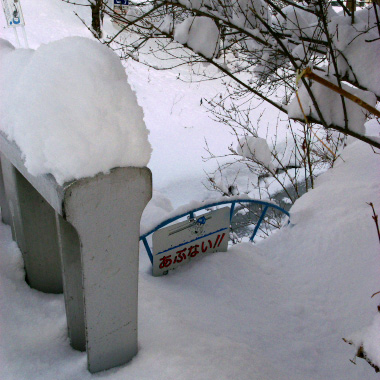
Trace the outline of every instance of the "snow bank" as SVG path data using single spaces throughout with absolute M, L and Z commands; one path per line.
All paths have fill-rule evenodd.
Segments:
M 111 50 L 99 43 L 82 37 L 70 37 L 44 45 L 35 50 L 14 49 L 8 42 L 2 40 L 0 44 L 1 67 L 0 80 L 0 98 L 1 130 L 19 146 L 25 159 L 25 165 L 31 174 L 37 175 L 52 173 L 59 184 L 71 180 L 94 175 L 100 172 L 108 172 L 111 168 L 121 166 L 146 166 L 150 158 L 151 148 L 148 139 L 148 133 L 143 120 L 143 113 L 129 85 L 125 71 L 118 58 Z
M 268 8 L 268 4 L 264 1 L 260 0 L 238 0 L 233 5 L 233 23 L 241 27 L 256 30 L 257 33 L 261 30 L 266 30 L 266 28 L 260 20 L 256 17 L 256 13 L 258 15 L 270 25 L 272 20 L 271 12 Z
M 13 51 L 14 50 L 14 46 L 8 41 L 3 39 L 0 39 L 0 50 L 2 53 L 2 55 L 4 55 L 8 53 Z

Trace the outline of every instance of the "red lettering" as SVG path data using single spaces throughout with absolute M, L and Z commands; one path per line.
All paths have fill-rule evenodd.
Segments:
M 195 257 L 199 252 L 199 245 L 197 244 L 198 245 L 190 246 L 188 254 L 191 257 Z
M 202 253 L 205 253 L 208 249 L 207 244 L 205 247 L 204 242 L 202 242 L 201 249 Z M 211 240 L 208 240 L 209 247 L 212 248 L 212 244 Z
M 214 244 L 213 248 L 215 248 L 217 245 L 220 237 L 219 233 Z
M 172 263 L 171 255 L 167 256 L 163 256 L 160 260 L 162 262 L 160 263 L 159 268 L 162 269 L 165 267 L 169 267 Z
M 185 258 L 186 260 L 186 255 L 185 253 L 187 249 L 188 248 L 185 248 L 176 252 L 177 255 L 175 259 L 175 262 L 179 263 L 183 261 Z
M 218 247 L 219 247 L 225 235 L 225 233 L 223 233 L 219 242 Z

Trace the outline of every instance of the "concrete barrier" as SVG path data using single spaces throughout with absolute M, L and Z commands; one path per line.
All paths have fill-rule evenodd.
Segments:
M 125 167 L 112 169 L 109 174 L 99 174 L 94 177 L 72 181 L 59 186 L 52 175 L 32 176 L 25 167 L 19 149 L 0 132 L 1 169 L 0 174 L 0 203 L 3 221 L 11 225 L 13 237 L 23 254 L 27 281 L 31 287 L 44 292 L 57 293 L 64 291 L 69 339 L 73 348 L 87 351 L 89 372 L 98 372 L 126 363 L 137 353 L 137 313 L 139 232 L 141 215 L 152 194 L 151 171 L 146 168 Z

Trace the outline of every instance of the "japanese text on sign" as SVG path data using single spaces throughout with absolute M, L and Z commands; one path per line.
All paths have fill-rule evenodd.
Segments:
M 160 262 L 159 269 L 167 268 L 169 269 L 172 264 L 180 263 L 188 258 L 192 258 L 196 257 L 200 253 L 206 253 L 210 249 L 214 248 L 219 247 L 223 240 L 226 234 L 224 232 L 222 235 L 218 235 L 214 243 L 209 239 L 207 243 L 204 241 L 200 244 L 191 245 L 190 247 L 186 247 L 175 252 L 174 256 L 174 260 L 172 259 L 172 255 L 164 256 L 160 258 Z
M 223 208 L 203 215 L 190 221 L 182 222 L 172 226 L 164 228 L 155 232 L 153 236 L 153 275 L 157 276 L 164 274 L 173 269 L 188 262 L 193 259 L 203 256 L 209 253 L 227 250 L 229 234 L 229 208 Z

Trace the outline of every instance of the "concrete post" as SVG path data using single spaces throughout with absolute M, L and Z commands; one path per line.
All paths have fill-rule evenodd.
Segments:
M 85 334 L 89 372 L 96 372 L 108 369 L 128 362 L 137 352 L 137 308 L 138 286 L 139 238 L 140 221 L 142 213 L 151 196 L 151 174 L 148 168 L 117 168 L 107 175 L 100 174 L 93 178 L 88 178 L 76 181 L 65 191 L 64 201 L 65 219 L 75 228 L 80 242 L 83 294 L 81 293 L 80 278 L 74 278 L 79 271 L 78 252 L 74 249 L 62 249 L 65 283 L 71 283 L 70 292 L 65 288 L 66 304 L 68 318 L 73 318 L 68 324 L 78 332 L 78 337 L 71 336 L 72 342 L 77 341 L 82 345 L 81 322 L 76 310 L 69 311 L 81 302 L 81 296 L 84 302 Z M 61 242 L 62 248 L 69 246 L 73 233 L 60 222 Z M 69 260 L 75 268 L 74 270 L 65 267 Z
M 3 223 L 10 225 L 11 225 L 11 219 L 8 202 L 5 195 L 5 190 L 3 177 L 2 173 L 1 158 L 1 153 L 0 155 L 0 204 L 2 219 Z
M 60 251 L 62 262 L 63 286 L 64 292 L 67 323 L 69 340 L 72 347 L 77 350 L 82 351 L 86 351 L 85 325 L 84 302 L 82 276 L 82 269 L 80 241 L 77 232 L 72 225 L 65 220 L 58 214 L 56 214 Z
M 6 197 L 8 201 L 11 217 L 11 221 L 13 237 L 18 244 L 23 256 L 26 274 L 26 280 L 31 287 L 40 291 L 50 293 L 62 293 L 63 289 L 62 282 L 61 266 L 58 245 L 58 241 L 55 218 L 55 211 L 9 161 L 3 157 L 2 160 L 2 167 Z
M 100 174 L 92 178 L 86 178 L 59 186 L 52 175 L 34 177 L 26 170 L 19 149 L 0 132 L 0 149 L 2 153 L 2 170 L 5 192 L 9 207 L 15 240 L 23 253 L 28 281 L 33 288 L 48 292 L 56 292 L 61 290 L 63 280 L 68 328 L 71 345 L 78 350 L 87 350 L 88 367 L 91 372 L 106 370 L 128 362 L 137 353 L 137 322 L 139 235 L 141 215 L 152 194 L 152 181 L 150 169 L 144 168 L 115 168 L 108 174 Z
M 23 230 L 21 222 L 21 213 L 18 200 L 18 196 L 16 191 L 17 185 L 16 175 L 17 171 L 15 167 L 12 164 L 6 157 L 2 155 L 1 158 L 2 175 L 4 183 L 5 196 L 8 206 L 10 220 L 10 224 L 12 231 L 12 236 L 13 240 L 17 243 L 21 251 L 25 248 L 25 246 L 23 234 Z

